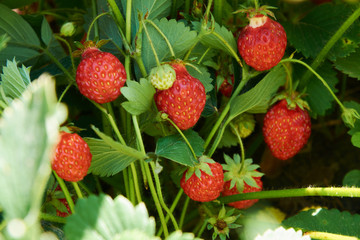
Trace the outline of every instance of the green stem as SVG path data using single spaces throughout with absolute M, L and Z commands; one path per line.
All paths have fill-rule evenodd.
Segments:
M 241 153 L 241 166 L 239 172 L 241 172 L 244 166 L 245 160 L 245 151 L 241 137 L 239 132 L 238 131 L 238 130 L 234 125 L 233 123 L 230 123 L 231 128 L 233 129 L 236 134 L 235 135 L 237 136 L 240 147 Z
M 50 58 L 64 73 L 71 81 L 69 82 L 75 82 L 75 79 L 69 72 L 59 61 L 56 57 L 55 58 L 48 49 L 40 48 L 49 58 L 50 56 Z
M 79 186 L 89 195 L 93 194 L 91 190 L 82 182 L 80 182 L 82 181 L 78 182 Z
M 284 68 L 287 74 L 288 78 L 286 89 L 286 90 L 290 97 L 292 95 L 293 89 L 292 75 L 287 65 L 286 67 L 286 64 L 282 63 L 282 65 Z
M 185 217 L 187 210 L 190 200 L 191 199 L 187 196 L 182 210 L 179 222 L 179 228 L 182 229 Z
M 157 190 L 157 195 L 158 193 L 160 203 L 165 211 L 167 212 L 167 216 L 169 216 L 170 217 L 172 222 L 175 229 L 175 230 L 179 230 L 179 228 L 177 222 L 172 213 L 172 212 L 167 206 L 163 198 L 163 196 L 161 188 L 161 184 L 156 172 L 155 171 L 155 167 L 154 162 L 151 162 L 150 165 L 153 172 L 153 175 L 157 177 L 153 178 L 155 179 L 155 182 Z M 167 224 L 166 218 L 165 221 Z
M 209 0 L 207 6 L 205 13 L 204 20 L 206 21 L 206 25 L 207 24 L 209 17 L 210 12 L 213 0 Z
M 355 11 L 354 11 L 352 15 L 350 15 L 348 19 L 344 22 L 336 32 L 325 45 L 324 47 L 317 56 L 312 63 L 311 66 L 312 69 L 316 70 L 324 60 L 327 55 L 331 49 L 340 38 L 348 29 L 360 16 L 360 7 Z M 308 72 L 304 74 L 302 80 L 301 78 L 301 83 L 306 84 L 309 79 L 312 73 Z
M 168 47 L 173 58 L 177 58 L 175 57 L 175 53 L 168 39 L 158 26 L 152 21 L 150 20 L 146 20 L 146 22 L 149 22 L 159 33 L 163 38 L 165 41 Z
M 198 232 L 196 236 L 199 238 L 200 238 L 206 228 L 208 220 L 207 222 L 207 219 L 204 219 L 203 224 L 202 223 L 201 227 Z
M 201 57 L 198 61 L 198 62 L 196 63 L 200 65 L 206 55 L 211 49 L 210 46 L 209 49 L 208 47 L 204 53 L 203 53 Z
M 55 171 L 52 171 L 63 192 L 68 203 L 71 211 L 73 213 L 75 213 L 74 207 L 74 203 L 71 196 L 70 195 L 69 191 L 63 179 L 59 177 Z
M 93 26 L 96 26 L 94 27 L 95 29 L 95 39 L 97 34 L 98 36 L 98 30 L 97 26 L 96 28 L 97 24 L 95 24 L 97 20 L 101 17 L 110 14 L 107 12 L 103 12 L 105 13 L 100 14 L 94 18 L 89 27 L 86 38 L 86 41 L 88 41 L 90 36 L 91 31 Z
M 216 36 L 219 40 L 223 42 L 223 43 L 229 51 L 231 53 L 232 57 L 236 58 L 235 59 L 242 68 L 243 66 L 241 62 L 241 60 L 238 55 L 235 51 L 229 44 L 222 36 L 215 32 L 212 32 L 213 35 Z
M 184 11 L 187 15 L 188 14 L 190 13 L 190 1 L 192 0 L 185 0 Z
M 309 231 L 308 233 L 307 231 L 305 235 L 307 235 L 311 237 L 311 239 L 318 239 L 335 240 L 359 240 L 359 238 L 351 236 L 346 236 L 338 234 L 336 234 L 325 232 L 321 232 Z
M 343 112 L 345 109 L 345 107 L 344 106 L 331 89 L 329 85 L 327 83 L 314 69 L 304 62 L 296 59 L 288 59 L 290 58 L 281 60 L 281 63 L 287 62 L 291 62 L 298 63 L 304 66 L 320 80 L 327 89 L 332 96 L 338 104 L 342 110 Z
M 98 176 L 95 175 L 94 178 L 96 184 L 95 185 L 97 190 L 99 194 L 102 193 L 103 193 L 103 192 L 100 181 Z
M 59 36 L 54 34 L 54 37 L 58 40 L 62 42 L 66 45 L 68 49 L 71 62 L 72 63 L 73 71 L 74 75 L 76 72 L 76 67 L 74 62 L 74 58 L 72 54 L 72 49 L 69 43 L 63 38 Z
M 258 192 L 246 193 L 223 197 L 218 198 L 219 201 L 226 204 L 227 203 L 244 200 L 253 199 L 261 199 L 280 198 L 297 197 L 316 196 L 339 197 L 355 197 L 360 198 L 360 188 L 348 187 L 309 187 L 307 188 L 291 189 L 262 191 Z
M 177 5 L 176 7 L 177 3 L 177 0 L 172 0 L 171 13 L 171 18 L 175 19 L 177 16 L 177 7 L 176 9 Z
M 97 0 L 93 0 L 91 1 L 92 7 L 92 15 L 94 19 L 94 20 L 93 23 L 97 17 Z M 99 27 L 98 23 L 95 23 L 94 27 L 95 39 L 97 40 L 99 37 Z M 87 41 L 90 33 L 91 26 L 90 24 L 89 30 L 87 36 Z
M 79 199 L 80 197 L 80 199 L 83 198 L 83 195 L 81 191 L 77 182 L 72 182 L 72 184 Z
M 127 198 L 130 199 L 130 186 L 128 174 L 127 169 L 125 169 L 121 172 L 123 173 L 123 177 L 125 188 L 125 193 Z
M 183 189 L 181 187 L 177 194 L 170 208 L 170 212 L 172 213 L 175 209 L 183 193 Z M 160 236 L 161 235 L 163 230 L 162 226 L 160 226 L 160 228 L 157 234 L 157 236 Z M 166 223 L 169 221 L 170 217 L 170 215 L 168 214 L 165 219 Z
M 67 92 L 73 84 L 73 82 L 70 82 L 62 93 L 58 100 L 58 102 L 61 102 L 63 98 Z
M 111 8 L 117 20 L 120 25 L 120 29 L 121 28 L 124 33 L 126 28 L 124 19 L 115 1 L 116 0 L 107 0 L 107 1 Z
M 66 218 L 61 217 L 57 216 L 44 213 L 40 213 L 39 218 L 42 220 L 48 221 L 52 222 L 65 224 L 66 222 Z
M 178 132 L 184 140 L 187 145 L 192 153 L 195 160 L 197 160 L 197 157 L 195 152 L 190 143 L 186 137 L 183 133 L 178 127 L 171 119 L 167 117 L 166 120 L 169 121 Z
M 129 166 L 126 170 L 128 171 L 129 183 L 129 192 L 130 198 L 129 196 L 130 201 L 134 204 L 132 205 L 136 205 L 135 197 L 135 193 L 134 178 L 130 168 Z
M 156 208 L 157 209 L 161 224 L 164 230 L 164 234 L 165 238 L 167 238 L 169 234 L 163 211 L 162 210 L 160 202 L 156 192 L 154 184 L 149 167 L 148 163 L 145 163 L 145 170 L 147 177 L 151 194 L 153 198 Z
M 126 11 L 126 29 L 125 34 L 126 40 L 129 45 L 131 45 L 131 22 L 132 4 L 132 0 L 127 0 Z M 125 58 L 125 67 L 127 74 L 127 79 L 131 79 L 131 74 L 130 67 L 131 69 L 130 63 L 131 65 L 131 60 L 130 55 L 126 55 Z
M 137 173 L 135 166 L 134 162 L 133 164 L 132 162 L 130 165 L 133 177 L 134 183 L 135 192 L 138 203 L 142 202 L 141 193 L 140 194 L 139 184 L 138 180 Z

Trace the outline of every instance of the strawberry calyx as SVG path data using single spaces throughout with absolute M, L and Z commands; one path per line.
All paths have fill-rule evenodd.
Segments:
M 149 75 L 149 79 L 154 87 L 159 90 L 165 90 L 171 88 L 176 79 L 176 74 L 174 69 L 168 64 L 163 64 L 152 69 Z
M 275 103 L 284 99 L 286 100 L 288 109 L 291 110 L 295 109 L 297 106 L 301 109 L 303 110 L 305 109 L 310 110 L 310 108 L 307 102 L 304 100 L 302 98 L 304 94 L 301 94 L 295 91 L 294 91 L 290 93 L 286 92 L 283 92 L 274 97 L 270 105 L 272 105 Z
M 274 14 L 270 9 L 276 9 L 276 7 L 265 5 L 262 6 L 258 8 L 248 7 L 247 8 L 245 7 L 234 12 L 233 13 L 233 14 L 242 13 L 246 14 L 248 19 L 251 21 L 252 18 L 257 17 L 261 17 L 266 16 L 264 17 L 270 16 L 276 19 L 275 15 Z
M 224 155 L 224 159 L 227 164 L 222 164 L 224 171 L 224 181 L 231 181 L 229 189 L 231 189 L 236 186 L 239 193 L 243 192 L 245 187 L 245 183 L 250 186 L 256 188 L 260 188 L 254 179 L 254 177 L 260 177 L 265 175 L 257 170 L 260 166 L 256 164 L 252 164 L 252 159 L 246 159 L 242 162 L 239 154 L 234 154 L 233 158 L 225 154 Z
M 201 178 L 201 171 L 211 176 L 213 176 L 213 174 L 209 165 L 207 164 L 210 163 L 214 163 L 216 162 L 212 159 L 204 155 L 198 159 L 199 163 L 198 163 L 193 167 L 188 168 L 188 169 L 185 175 L 185 181 L 186 181 L 191 178 L 191 177 L 194 173 L 200 180 Z
M 93 40 L 89 40 L 82 43 L 80 42 L 75 42 L 76 47 L 80 48 L 79 49 L 72 52 L 73 57 L 81 57 L 79 56 L 85 57 L 91 53 L 98 51 L 100 51 L 99 48 L 101 47 L 110 41 L 111 40 L 101 40 L 97 42 L 91 41 Z
M 229 235 L 230 229 L 234 229 L 239 227 L 241 226 L 235 223 L 235 222 L 238 218 L 241 215 L 233 216 L 234 212 L 234 208 L 226 212 L 226 210 L 224 206 L 223 205 L 217 216 L 212 216 L 212 217 L 208 219 L 208 225 L 207 227 L 209 230 L 213 228 L 214 229 L 214 233 L 213 238 L 214 240 L 219 235 L 221 240 L 222 239 L 226 239 L 227 236 L 229 239 Z

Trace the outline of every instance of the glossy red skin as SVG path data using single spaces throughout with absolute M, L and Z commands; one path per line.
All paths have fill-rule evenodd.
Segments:
M 198 121 L 205 106 L 206 100 L 206 96 L 205 89 L 202 83 L 197 79 L 191 76 L 187 71 L 184 65 L 175 63 L 172 66 L 175 71 L 176 75 L 176 79 L 172 87 L 168 89 L 164 90 L 157 90 L 157 91 L 154 97 L 158 110 L 166 113 L 169 117 L 181 130 L 185 130 L 190 128 L 194 126 Z
M 118 98 L 121 94 L 120 90 L 124 85 L 126 81 L 126 73 L 123 64 L 112 54 L 107 52 L 103 52 L 96 48 L 92 47 L 85 50 L 82 55 L 82 59 L 77 69 L 76 76 L 76 81 L 80 91 L 84 96 L 100 104 L 101 104 L 113 101 Z
M 307 111 L 302 109 L 297 106 L 292 110 L 288 109 L 287 101 L 284 99 L 273 106 L 265 115 L 263 129 L 264 140 L 269 147 L 273 155 L 277 158 L 282 160 L 286 160 L 294 156 L 303 148 L 311 134 L 311 120 Z
M 257 201 L 258 203 L 258 199 L 253 199 L 249 200 L 246 200 L 229 203 L 227 204 L 230 206 L 240 209 L 246 209 L 250 207 L 256 203 Z M 256 192 L 261 191 L 263 187 L 263 184 L 261 180 L 261 177 L 254 177 L 254 179 L 260 188 L 258 188 L 252 187 L 245 183 L 244 184 L 244 189 L 243 193 Z M 237 194 L 239 194 L 239 192 L 236 187 L 236 184 L 232 189 L 228 189 L 230 188 L 231 181 L 226 181 L 224 185 L 224 188 L 221 194 L 223 196 L 229 196 Z
M 92 157 L 89 146 L 78 134 L 74 133 L 70 133 L 62 132 L 60 135 L 60 140 L 56 147 L 54 157 L 51 164 L 53 169 L 57 174 L 61 178 L 67 181 L 76 182 L 82 180 L 86 175 L 91 163 Z
M 186 176 L 186 170 L 181 179 L 180 184 L 186 195 L 190 197 L 192 200 L 202 202 L 208 202 L 214 200 L 218 198 L 223 188 L 224 183 L 223 178 L 224 178 L 222 165 L 218 163 L 207 163 L 210 167 L 212 172 L 212 176 L 207 174 L 201 170 L 201 180 L 194 174 L 185 182 Z
M 287 38 L 286 33 L 283 27 L 277 22 L 267 17 L 267 19 L 263 25 L 258 27 L 254 28 L 249 25 L 242 29 L 239 36 L 237 44 L 238 44 L 238 49 L 241 56 L 249 66 L 253 67 L 255 70 L 260 71 L 268 70 L 277 65 L 284 55 L 287 43 Z
M 232 75 L 230 77 L 231 79 L 231 83 L 230 83 L 228 78 L 224 79 L 224 80 L 219 89 L 220 92 L 225 96 L 229 98 L 231 95 L 233 88 L 234 80 L 234 76 Z

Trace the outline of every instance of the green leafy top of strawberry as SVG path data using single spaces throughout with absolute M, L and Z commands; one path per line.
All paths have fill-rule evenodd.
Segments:
M 186 173 L 185 178 L 186 182 L 195 172 L 195 174 L 200 180 L 201 176 L 201 171 L 202 171 L 209 175 L 213 176 L 213 174 L 210 167 L 207 163 L 214 163 L 216 162 L 212 159 L 204 155 L 199 158 L 199 163 L 195 165 L 195 166 L 188 169 Z
M 305 100 L 302 99 L 303 95 L 295 91 L 287 92 L 289 91 L 284 91 L 273 98 L 270 104 L 271 105 L 272 105 L 279 101 L 284 99 L 287 101 L 288 109 L 295 109 L 297 105 L 300 109 L 304 110 L 305 109 L 310 110 L 310 108 L 308 104 Z
M 253 177 L 260 177 L 264 175 L 264 174 L 256 170 L 260 166 L 256 164 L 252 164 L 252 159 L 246 159 L 242 162 L 239 154 L 234 154 L 233 160 L 229 155 L 224 154 L 224 159 L 227 164 L 222 164 L 224 171 L 224 181 L 231 181 L 229 189 L 232 189 L 236 184 L 237 190 L 241 193 L 244 189 L 244 183 L 245 183 L 252 187 L 259 188 L 259 187 Z
M 234 223 L 240 215 L 234 216 L 233 217 L 234 212 L 234 208 L 226 212 L 226 210 L 224 206 L 223 205 L 220 211 L 219 210 L 218 216 L 214 216 L 209 219 L 208 220 L 208 224 L 209 223 L 207 227 L 209 230 L 213 228 L 214 228 L 214 232 L 211 239 L 215 240 L 218 234 L 221 240 L 225 240 L 227 236 L 229 239 L 229 233 L 230 229 L 232 229 L 240 227 L 241 226 L 235 223 Z

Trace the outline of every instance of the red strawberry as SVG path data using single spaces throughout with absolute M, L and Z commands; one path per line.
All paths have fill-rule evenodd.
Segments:
M 76 182 L 82 180 L 87 174 L 88 169 L 91 163 L 92 157 L 88 144 L 76 133 L 72 133 L 62 132 L 60 135 L 60 140 L 56 147 L 55 153 L 52 162 L 52 168 L 57 174 L 61 178 L 67 181 Z
M 123 64 L 111 53 L 100 51 L 97 47 L 91 46 L 84 49 L 82 55 L 82 59 L 77 69 L 76 76 L 76 81 L 80 91 L 84 96 L 100 104 L 101 104 L 113 101 L 118 98 L 121 93 L 120 89 L 124 86 L 126 79 L 126 73 Z
M 70 209 L 69 205 L 66 199 L 64 198 L 60 199 L 57 199 L 63 204 L 64 204 L 67 209 L 67 212 L 63 212 L 57 209 L 56 211 L 56 215 L 60 217 L 66 217 L 72 214 L 72 213 Z
M 169 117 L 181 130 L 185 130 L 191 128 L 196 124 L 200 117 L 205 105 L 206 100 L 206 96 L 205 89 L 202 83 L 197 79 L 191 76 L 186 69 L 184 64 L 180 62 L 176 62 L 172 64 L 172 67 L 175 71 L 176 75 L 176 79 L 172 86 L 168 89 L 164 90 L 157 90 L 157 91 L 154 97 L 158 110 L 166 113 Z
M 229 156 L 225 154 L 224 157 L 226 164 L 223 164 L 224 174 L 224 180 L 225 182 L 223 190 L 221 193 L 222 196 L 228 196 L 237 194 L 242 193 L 261 191 L 263 184 L 261 179 L 262 173 L 256 170 L 260 166 L 252 163 L 252 159 L 241 160 L 239 154 L 235 154 L 233 159 Z M 250 200 L 245 200 L 228 203 L 228 205 L 239 209 L 244 209 L 250 207 L 258 201 L 258 199 L 252 199 Z
M 180 184 L 186 195 L 190 197 L 193 201 L 206 202 L 214 200 L 218 197 L 223 188 L 224 183 L 223 178 L 224 178 L 222 165 L 218 163 L 207 157 L 204 156 L 199 159 L 201 163 L 195 167 L 189 169 L 185 171 L 181 179 Z
M 264 140 L 269 147 L 273 155 L 277 158 L 283 160 L 291 158 L 299 152 L 307 142 L 311 134 L 311 120 L 307 111 L 302 109 L 297 105 L 292 108 L 289 107 L 286 99 L 283 99 L 274 105 L 265 115 L 263 129 Z
M 245 200 L 234 202 L 228 203 L 228 205 L 239 209 L 245 209 L 250 207 L 255 204 L 259 200 L 257 199 L 252 199 L 250 200 Z M 254 179 L 259 187 L 258 188 L 250 186 L 245 182 L 244 185 L 244 189 L 242 193 L 246 193 L 253 192 L 261 191 L 262 189 L 263 184 L 261 180 L 261 177 L 254 177 Z M 222 192 L 222 196 L 228 196 L 232 195 L 239 194 L 239 192 L 236 185 L 232 188 L 230 190 L 231 181 L 226 181 L 224 185 L 224 188 Z
M 284 28 L 277 22 L 273 20 L 268 17 L 261 14 L 258 14 L 253 17 L 251 16 L 249 25 L 242 29 L 238 39 L 238 49 L 241 56 L 249 66 L 253 67 L 255 70 L 260 71 L 268 70 L 277 65 L 282 58 L 284 54 L 287 43 L 287 37 Z
M 232 75 L 230 76 L 228 77 L 230 78 L 225 78 L 221 85 L 220 86 L 219 90 L 224 96 L 229 97 L 230 97 L 233 89 L 234 80 L 234 76 Z M 230 81 L 231 78 L 231 83 Z

